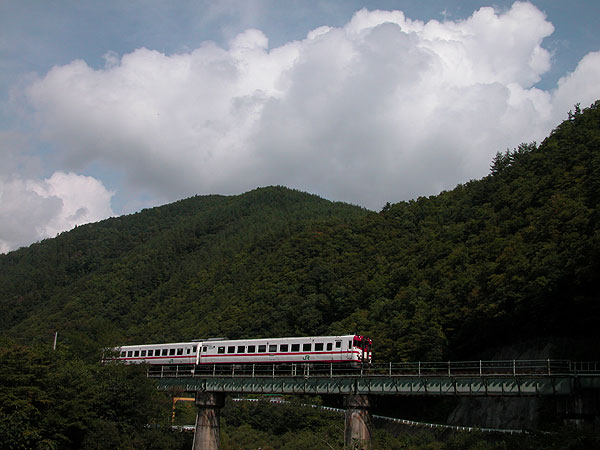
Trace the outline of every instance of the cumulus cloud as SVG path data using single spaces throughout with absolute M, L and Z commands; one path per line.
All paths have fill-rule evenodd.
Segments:
M 600 96 L 600 54 L 588 54 L 573 73 L 562 78 L 554 91 L 539 90 L 534 85 L 551 66 L 551 56 L 541 43 L 554 29 L 542 12 L 530 3 L 517 2 L 505 13 L 482 7 L 466 20 L 424 22 L 408 18 L 400 11 L 358 11 L 344 27 L 322 27 L 307 34 L 307 38 L 270 49 L 267 37 L 259 30 L 250 29 L 234 38 L 226 49 L 208 41 L 191 52 L 169 55 L 143 48 L 122 56 L 107 52 L 105 68 L 95 69 L 80 60 L 56 67 L 29 86 L 27 96 L 36 113 L 45 140 L 54 144 L 67 168 L 80 171 L 94 162 L 120 168 L 130 183 L 169 201 L 196 193 L 238 193 L 261 185 L 281 184 L 378 209 L 385 203 L 436 193 L 473 178 L 484 176 L 496 151 L 544 137 L 577 101 L 586 106 Z M 46 200 L 57 195 L 28 190 Z
M 49 178 L 42 180 L 0 177 L 0 254 L 44 238 L 53 237 L 58 233 L 72 228 L 78 225 L 99 220 L 114 215 L 110 206 L 110 200 L 113 194 L 105 189 L 101 182 L 91 177 L 70 173 L 56 172 Z

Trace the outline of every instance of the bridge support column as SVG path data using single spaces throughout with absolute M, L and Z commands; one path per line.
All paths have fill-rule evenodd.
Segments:
M 365 395 L 346 395 L 344 398 L 344 405 L 346 410 L 345 415 L 345 425 L 344 450 L 372 450 L 372 423 L 369 409 L 371 405 L 369 396 Z
M 197 409 L 197 413 L 194 437 L 193 446 L 193 450 L 220 450 L 220 410 L 224 405 L 225 394 L 221 393 L 203 392 L 196 392 L 195 402 Z
M 591 428 L 600 431 L 600 391 L 594 390 L 579 390 L 572 395 L 561 400 L 559 407 L 559 413 L 562 417 L 564 424 L 570 426 L 580 429 Z

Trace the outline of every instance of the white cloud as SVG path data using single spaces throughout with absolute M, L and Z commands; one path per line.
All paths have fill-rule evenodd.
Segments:
M 85 223 L 97 221 L 113 215 L 110 205 L 112 193 L 106 190 L 101 182 L 91 177 L 71 173 L 55 172 L 49 179 L 41 180 L 0 177 L 0 254 L 48 237 L 53 237 L 58 233 Z
M 399 11 L 359 11 L 344 28 L 322 27 L 312 31 L 303 39 L 269 50 L 267 37 L 259 30 L 249 30 L 232 39 L 228 49 L 209 42 L 190 52 L 168 55 L 142 48 L 121 57 L 107 52 L 105 69 L 95 70 L 82 61 L 56 67 L 29 87 L 28 97 L 43 131 L 43 138 L 55 145 L 69 170 L 79 171 L 96 161 L 121 169 L 131 184 L 169 200 L 197 193 L 234 193 L 269 184 L 282 184 L 377 209 L 387 202 L 427 195 L 486 174 L 495 151 L 545 137 L 577 101 L 585 106 L 600 96 L 600 57 L 593 53 L 584 58 L 573 74 L 564 77 L 552 93 L 533 87 L 550 66 L 551 58 L 541 42 L 554 31 L 542 12 L 529 3 L 517 2 L 504 14 L 484 7 L 464 21 L 412 21 Z
M 598 90 L 600 83 L 600 51 L 588 53 L 579 63 L 575 71 L 561 78 L 558 83 L 558 87 L 554 93 L 554 101 L 555 107 L 566 111 L 570 110 L 575 103 L 581 103 L 582 107 L 588 106 L 592 101 L 600 96 Z

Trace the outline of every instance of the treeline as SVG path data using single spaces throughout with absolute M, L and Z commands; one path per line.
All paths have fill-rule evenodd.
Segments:
M 191 437 L 172 432 L 170 428 L 170 398 L 166 393 L 157 391 L 153 382 L 146 378 L 144 368 L 113 364 L 101 365 L 96 362 L 92 364 L 65 350 L 52 351 L 49 345 L 22 346 L 9 341 L 1 341 L 0 346 L 0 449 L 22 450 L 91 449 L 167 449 L 191 447 Z
M 82 227 L 0 257 L 0 331 L 24 343 L 52 340 L 54 330 L 74 351 L 91 356 L 97 347 L 137 342 L 154 342 L 223 336 L 231 338 L 360 332 L 374 337 L 376 357 L 379 361 L 487 357 L 493 348 L 533 340 L 555 343 L 553 357 L 600 358 L 597 347 L 599 308 L 600 238 L 598 201 L 600 197 L 600 111 L 598 102 L 582 111 L 578 108 L 539 145 L 532 143 L 497 155 L 491 163 L 490 175 L 433 196 L 386 206 L 378 213 L 281 187 L 262 188 L 239 196 L 200 196 Z

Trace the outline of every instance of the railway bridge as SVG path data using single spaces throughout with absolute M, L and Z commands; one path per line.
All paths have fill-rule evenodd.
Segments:
M 219 434 L 220 412 L 226 394 L 338 394 L 344 396 L 345 414 L 345 449 L 370 449 L 372 431 L 370 409 L 372 396 L 383 395 L 410 396 L 489 396 L 518 397 L 561 396 L 566 398 L 575 416 L 591 404 L 595 416 L 600 415 L 600 362 L 577 362 L 547 359 L 533 360 L 418 362 L 374 364 L 339 373 L 335 365 L 289 365 L 284 369 L 275 366 L 249 365 L 244 366 L 219 364 L 207 366 L 192 373 L 187 369 L 162 367 L 148 372 L 148 376 L 157 380 L 158 389 L 195 393 L 197 416 L 193 449 L 219 449 Z

